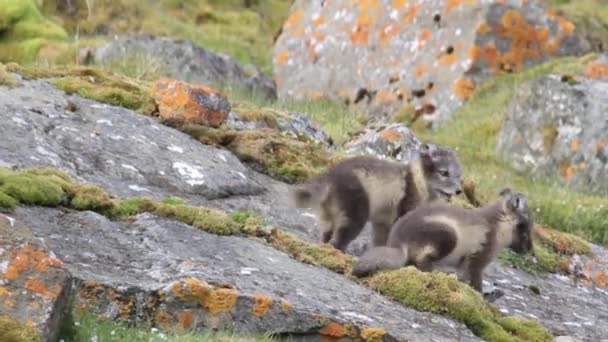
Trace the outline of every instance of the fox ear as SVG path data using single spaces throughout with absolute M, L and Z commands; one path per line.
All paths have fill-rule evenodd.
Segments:
M 512 190 L 509 188 L 503 188 L 499 193 L 499 197 L 507 196 L 512 194 Z

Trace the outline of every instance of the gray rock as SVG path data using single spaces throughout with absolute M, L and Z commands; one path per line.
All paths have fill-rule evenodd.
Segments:
M 592 79 L 582 78 L 576 85 L 561 81 L 561 75 L 550 75 L 542 78 L 530 81 L 520 86 L 509 108 L 499 136 L 498 149 L 515 169 L 527 172 L 534 177 L 552 179 L 558 184 L 567 184 L 571 189 L 608 194 L 608 138 L 606 132 L 608 125 L 605 116 L 608 111 L 608 79 Z
M 425 113 L 421 119 L 435 126 L 449 119 L 480 83 L 500 70 L 517 71 L 558 56 L 583 54 L 578 37 L 571 33 L 572 25 L 567 21 L 547 13 L 546 2 L 538 0 L 478 1 L 395 1 L 385 0 L 362 3 L 355 1 L 296 0 L 275 44 L 273 63 L 279 98 L 313 98 L 321 95 L 350 102 L 355 110 L 367 112 L 379 121 L 393 115 L 408 104 Z
M 403 124 L 396 123 L 386 126 L 381 126 L 377 128 L 367 128 L 359 136 L 344 145 L 345 152 L 353 154 L 369 154 L 377 156 L 381 158 L 391 158 L 402 161 L 407 161 L 411 160 L 420 147 L 421 143 L 409 128 Z
M 7 315 L 18 322 L 25 325 L 31 325 L 43 341 L 55 341 L 57 337 L 63 320 L 67 313 L 72 286 L 72 277 L 61 261 L 50 251 L 43 241 L 34 237 L 31 230 L 21 221 L 9 216 L 0 214 L 0 316 Z
M 79 292 L 78 302 L 90 304 L 92 289 L 115 288 L 114 296 L 98 296 L 104 299 L 98 307 L 101 312 L 115 319 L 127 318 L 143 321 L 176 316 L 188 311 L 195 326 L 225 328 L 232 323 L 237 331 L 258 333 L 269 331 L 317 336 L 324 325 L 317 317 L 326 317 L 331 321 L 363 327 L 379 327 L 386 330 L 391 339 L 401 341 L 480 341 L 462 324 L 434 314 L 418 312 L 388 300 L 380 295 L 330 271 L 299 262 L 269 246 L 249 238 L 216 236 L 184 224 L 143 213 L 132 222 L 113 222 L 93 212 L 68 213 L 49 208 L 18 208 L 15 217 L 28 223 L 37 237 L 43 238 L 75 277 L 86 281 Z M 215 286 L 234 289 L 238 296 L 235 303 L 220 302 L 226 310 L 215 314 L 201 308 L 196 301 L 184 301 L 174 284 L 187 284 L 189 278 L 196 278 Z M 272 298 L 274 304 L 265 312 L 263 307 L 256 309 L 256 298 Z M 292 309 L 286 311 L 281 303 L 287 303 Z M 190 280 L 190 286 L 200 283 Z
M 142 34 L 117 36 L 107 44 L 97 47 L 88 47 L 81 50 L 81 55 L 90 57 L 96 63 L 103 63 L 122 58 L 132 58 L 136 55 L 141 55 L 158 60 L 166 71 L 166 76 L 175 78 L 179 80 L 206 85 L 217 84 L 224 86 L 236 86 L 250 91 L 254 91 L 267 98 L 276 99 L 276 86 L 274 81 L 269 77 L 265 75 L 255 66 L 242 67 L 236 60 L 226 54 L 210 51 L 196 45 L 192 41 Z
M 100 185 L 118 196 L 142 195 L 156 197 L 171 194 L 183 194 L 210 199 L 239 195 L 252 195 L 262 193 L 265 189 L 251 178 L 251 172 L 233 155 L 228 151 L 201 144 L 192 138 L 169 127 L 160 124 L 154 119 L 123 108 L 102 104 L 76 96 L 68 96 L 44 81 L 24 81 L 22 87 L 0 90 L 0 137 L 0 160 L 15 166 L 24 167 L 43 165 L 58 167 L 80 180 Z M 76 113 L 65 110 L 68 100 L 78 107 Z

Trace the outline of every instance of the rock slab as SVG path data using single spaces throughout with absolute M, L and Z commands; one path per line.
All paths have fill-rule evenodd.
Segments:
M 31 230 L 20 221 L 0 213 L 0 315 L 7 315 L 18 322 L 25 325 L 36 329 L 42 341 L 54 341 L 58 335 L 62 320 L 66 313 L 68 308 L 72 277 L 63 264 L 41 241 L 33 236 Z
M 74 277 L 83 280 L 77 295 L 78 302 L 114 319 L 134 321 L 150 321 L 170 327 L 202 327 L 225 328 L 232 324 L 238 332 L 261 333 L 268 331 L 318 338 L 323 337 L 345 337 L 355 330 L 359 335 L 368 330 L 383 331 L 384 341 L 479 341 L 463 324 L 434 314 L 419 312 L 390 301 L 378 294 L 328 270 L 301 263 L 263 243 L 251 238 L 213 235 L 184 224 L 148 214 L 140 214 L 131 222 L 113 222 L 93 212 L 66 213 L 56 209 L 40 208 L 18 208 L 15 213 L 16 218 L 24 220 L 34 229 L 35 235 L 44 239 L 63 261 Z
M 577 55 L 582 53 L 573 24 L 546 8 L 546 2 L 538 0 L 513 0 L 501 1 L 481 0 L 453 1 L 399 0 L 323 1 L 296 0 L 292 6 L 290 13 L 275 44 L 273 62 L 279 97 L 311 98 L 325 96 L 344 100 L 359 110 L 368 112 L 377 120 L 393 115 L 406 106 L 413 106 L 416 112 L 423 113 L 422 120 L 433 126 L 450 118 L 456 109 L 468 99 L 482 81 L 499 72 L 517 72 L 529 66 L 563 55 Z
M 605 118 L 608 108 L 608 77 L 589 78 L 584 76 L 573 84 L 561 75 L 550 75 L 545 77 L 527 82 L 519 88 L 509 108 L 499 136 L 498 149 L 513 167 L 539 178 L 549 178 L 577 190 L 608 194 L 608 124 Z M 602 71 L 596 65 L 595 69 L 588 69 L 589 74 Z

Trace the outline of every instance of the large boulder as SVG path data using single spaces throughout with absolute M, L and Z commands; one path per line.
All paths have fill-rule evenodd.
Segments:
M 276 86 L 272 78 L 265 75 L 256 67 L 251 65 L 242 66 L 233 58 L 225 54 L 210 51 L 196 45 L 192 41 L 142 34 L 118 36 L 106 44 L 95 47 L 85 47 L 80 54 L 84 62 L 90 61 L 102 64 L 111 63 L 117 60 L 133 58 L 138 56 L 158 61 L 165 76 L 175 78 L 182 81 L 194 83 L 237 87 L 256 92 L 264 97 L 271 99 L 276 98 Z
M 274 47 L 274 70 L 280 97 L 293 97 L 298 98 L 324 96 L 343 99 L 357 108 L 372 114 L 377 119 L 393 115 L 406 106 L 414 106 L 414 112 L 430 124 L 435 125 L 449 118 L 459 106 L 470 97 L 482 81 L 499 72 L 514 72 L 558 56 L 580 54 L 579 40 L 573 33 L 576 26 L 546 8 L 544 1 L 533 0 L 525 1 L 395 1 L 383 0 L 361 1 L 316 1 L 298 0 L 292 5 L 291 12 Z
M 34 237 L 31 231 L 22 221 L 0 213 L 0 339 L 7 338 L 11 341 L 10 336 L 22 336 L 23 341 L 53 341 L 57 338 L 62 321 L 66 314 L 68 308 L 72 277 L 65 267 L 63 263 L 41 240 Z
M 550 75 L 530 81 L 520 86 L 509 108 L 499 136 L 498 148 L 512 166 L 521 171 L 525 171 L 536 177 L 553 179 L 574 189 L 608 194 L 608 138 L 606 134 L 608 127 L 605 116 L 608 111 L 608 58 L 604 57 L 588 65 L 583 75 L 575 78 L 565 75 Z

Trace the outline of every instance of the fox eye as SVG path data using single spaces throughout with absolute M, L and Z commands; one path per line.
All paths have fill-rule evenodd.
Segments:
M 449 175 L 449 171 L 445 170 L 439 170 L 439 174 L 444 177 L 448 177 Z

